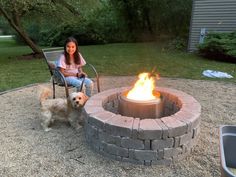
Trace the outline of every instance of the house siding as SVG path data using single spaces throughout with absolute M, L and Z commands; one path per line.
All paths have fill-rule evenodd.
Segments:
M 188 46 L 188 51 L 193 52 L 191 51 L 196 51 L 197 49 L 196 45 L 199 44 L 200 34 L 201 28 L 205 28 L 207 32 L 213 31 L 218 32 L 231 32 L 236 30 L 236 0 L 193 0 L 192 10 L 192 14 L 190 28 Z

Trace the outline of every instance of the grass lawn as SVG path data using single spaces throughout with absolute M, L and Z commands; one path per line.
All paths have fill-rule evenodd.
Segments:
M 183 78 L 217 80 L 231 82 L 236 82 L 236 68 L 235 64 L 208 60 L 186 52 L 172 51 L 167 50 L 162 43 L 124 43 L 120 44 L 95 45 L 85 46 L 80 46 L 81 53 L 87 61 L 93 64 L 101 76 L 110 75 L 116 76 L 127 75 L 136 75 L 141 72 L 150 72 L 155 65 L 161 77 Z M 27 60 L 17 59 L 24 54 L 28 54 L 32 52 L 30 48 L 26 46 L 19 46 L 13 40 L 0 39 L 0 92 L 10 89 L 34 83 L 43 82 L 49 82 L 50 76 L 46 64 L 42 59 Z M 229 73 L 235 77 L 232 79 L 211 79 L 202 76 L 202 71 L 207 69 L 216 70 Z

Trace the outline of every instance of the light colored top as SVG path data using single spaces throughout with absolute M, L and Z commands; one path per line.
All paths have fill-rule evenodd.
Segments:
M 60 55 L 60 56 L 56 64 L 58 68 L 59 67 L 65 69 L 65 72 L 70 73 L 76 74 L 77 73 L 81 70 L 79 69 L 86 64 L 86 62 L 80 53 L 79 54 L 81 62 L 81 64 L 79 65 L 75 63 L 71 63 L 70 65 L 67 65 L 65 60 L 65 56 L 64 54 Z

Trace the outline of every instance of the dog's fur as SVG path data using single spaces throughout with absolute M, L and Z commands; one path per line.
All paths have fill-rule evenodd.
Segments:
M 76 129 L 80 127 L 80 125 L 79 124 L 83 122 L 82 117 L 83 107 L 86 102 L 88 98 L 84 93 L 80 92 L 75 92 L 71 93 L 67 99 L 58 98 L 54 99 L 48 99 L 52 92 L 51 89 L 44 87 L 40 86 L 38 90 L 38 95 L 41 106 L 41 114 L 42 120 L 41 124 L 45 131 L 50 131 L 51 129 L 49 126 L 53 123 L 55 119 L 63 118 L 65 120 L 69 121 L 70 125 Z

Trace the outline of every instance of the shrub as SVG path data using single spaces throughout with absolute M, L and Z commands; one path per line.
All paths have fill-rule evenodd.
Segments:
M 236 31 L 229 33 L 210 32 L 206 37 L 203 43 L 198 45 L 199 53 L 201 55 L 210 58 L 219 60 L 230 61 L 236 62 Z
M 187 39 L 185 38 L 177 37 L 173 39 L 168 43 L 168 45 L 166 46 L 168 50 L 173 50 L 186 51 L 187 45 Z
M 127 38 L 124 32 L 120 27 L 120 23 L 117 23 L 117 20 L 114 20 L 115 16 L 112 11 L 99 9 L 95 11 L 90 15 L 87 15 L 86 18 L 81 16 L 78 20 L 63 22 L 59 25 L 56 25 L 50 28 L 46 28 L 46 29 L 40 32 L 40 44 L 47 46 L 60 46 L 64 43 L 65 39 L 69 36 L 74 36 L 78 41 L 80 46 L 81 45 L 101 44 L 105 43 L 120 42 L 125 41 Z
M 100 34 L 96 32 L 92 26 L 88 27 L 88 25 L 83 25 L 82 22 L 78 23 L 73 23 L 69 22 L 71 23 L 62 23 L 61 25 L 57 26 L 54 28 L 42 31 L 40 34 L 41 38 L 41 42 L 40 43 L 41 45 L 50 46 L 63 46 L 65 39 L 70 36 L 74 36 L 78 41 L 80 45 L 97 44 L 105 43 L 104 42 L 104 40 Z

